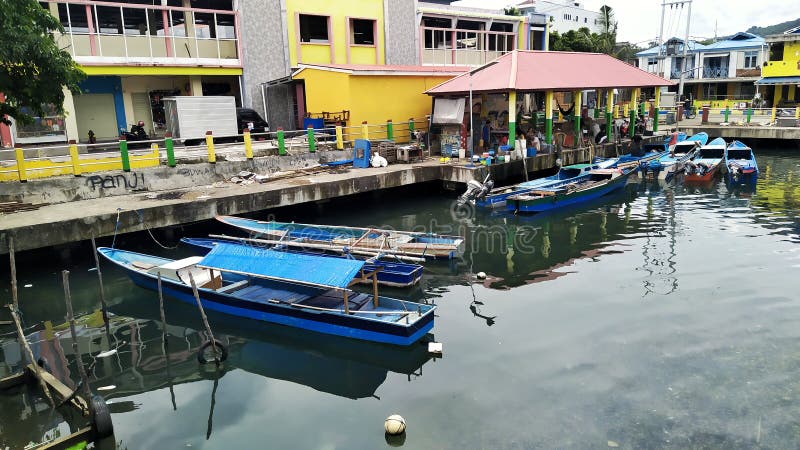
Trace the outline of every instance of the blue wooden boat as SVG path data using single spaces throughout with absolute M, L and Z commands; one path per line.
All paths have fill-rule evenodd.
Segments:
M 754 182 L 758 177 L 759 172 L 755 157 L 751 148 L 738 140 L 735 140 L 726 147 L 724 162 L 727 172 L 727 177 L 730 182 L 743 182 L 747 183 Z
M 668 145 L 664 143 L 649 143 L 643 144 L 642 149 L 643 153 L 640 155 L 635 155 L 631 153 L 624 154 L 614 158 L 603 158 L 595 157 L 593 163 L 599 164 L 605 161 L 614 160 L 607 168 L 618 168 L 623 169 L 630 168 L 634 168 L 634 172 L 643 163 L 660 158 L 668 153 Z
M 216 219 L 224 223 L 255 234 L 259 236 L 280 240 L 286 239 L 321 246 L 329 246 L 331 250 L 339 250 L 346 247 L 354 251 L 391 255 L 402 255 L 414 257 L 451 259 L 463 252 L 464 242 L 461 237 L 418 232 L 339 226 L 316 225 L 255 220 L 231 216 L 217 216 Z
M 635 172 L 636 168 L 623 169 L 601 169 L 593 170 L 588 178 L 573 181 L 558 187 L 548 187 L 531 191 L 527 193 L 512 196 L 507 199 L 507 210 L 517 213 L 530 213 L 547 211 L 590 201 L 624 187 L 630 174 Z
M 510 196 L 520 194 L 555 183 L 573 180 L 578 178 L 588 176 L 591 170 L 599 168 L 597 164 L 575 164 L 560 168 L 558 172 L 554 175 L 537 179 L 515 185 L 498 188 L 492 190 L 483 198 L 476 201 L 476 206 L 487 208 L 503 208 L 506 204 L 506 199 Z
M 684 170 L 685 174 L 684 181 L 691 182 L 704 182 L 711 181 L 721 168 L 725 156 L 726 144 L 724 138 L 718 137 L 700 148 L 686 163 Z
M 395 287 L 408 287 L 418 283 L 421 278 L 423 271 L 423 265 L 381 260 L 372 258 L 365 261 L 364 270 L 369 273 L 377 270 L 378 284 Z M 219 243 L 223 243 L 252 246 L 253 244 L 234 237 L 224 239 L 204 238 L 192 238 L 184 237 L 179 241 L 204 255 Z M 318 255 L 332 258 L 355 259 L 348 255 L 321 255 L 317 253 L 276 247 L 274 249 L 295 254 Z
M 221 243 L 216 245 L 207 255 L 175 260 L 104 247 L 97 249 L 100 254 L 126 271 L 135 284 L 150 290 L 157 290 L 157 277 L 161 275 L 164 294 L 190 304 L 195 302 L 190 280 L 194 279 L 204 308 L 236 316 L 299 328 L 305 330 L 363 340 L 399 345 L 409 345 L 423 337 L 433 326 L 435 306 L 378 296 L 376 273 L 364 272 L 365 261 L 296 254 L 247 246 Z M 358 282 L 355 278 L 373 278 L 373 294 L 355 293 L 348 287 Z
M 643 177 L 649 177 L 667 180 L 672 179 L 676 174 L 680 173 L 684 170 L 685 164 L 696 152 L 699 148 L 707 143 L 708 139 L 708 135 L 704 132 L 700 132 L 682 141 L 670 146 L 668 154 L 664 155 L 659 158 L 646 162 L 641 163 L 640 168 Z

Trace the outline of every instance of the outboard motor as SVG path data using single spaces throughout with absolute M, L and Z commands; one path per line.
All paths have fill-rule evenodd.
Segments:
M 467 190 L 459 197 L 457 202 L 459 206 L 469 203 L 474 203 L 476 200 L 484 198 L 494 187 L 494 182 L 490 179 L 490 175 L 487 176 L 483 183 L 471 179 L 467 184 Z

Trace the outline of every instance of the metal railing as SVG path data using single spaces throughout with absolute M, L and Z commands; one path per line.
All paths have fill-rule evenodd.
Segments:
M 128 172 L 132 169 L 161 166 L 176 167 L 177 157 L 204 160 L 209 163 L 217 163 L 217 153 L 224 153 L 226 159 L 244 158 L 254 159 L 254 150 L 265 150 L 267 154 L 276 154 L 280 156 L 315 153 L 321 144 L 334 150 L 343 150 L 354 145 L 357 138 L 373 141 L 389 141 L 400 144 L 413 142 L 417 139 L 418 133 L 427 131 L 428 118 L 397 122 L 389 121 L 377 124 L 364 123 L 354 126 L 338 126 L 323 128 L 287 131 L 280 129 L 276 131 L 219 136 L 215 136 L 209 131 L 205 136 L 189 136 L 174 140 L 170 135 L 162 139 L 139 141 L 120 141 L 92 144 L 76 144 L 7 150 L 0 151 L 0 182 L 25 182 L 32 179 L 69 175 L 79 176 L 87 173 L 120 170 Z M 176 141 L 182 144 L 176 155 Z
M 729 78 L 729 70 L 728 66 L 704 66 L 702 69 L 702 78 Z

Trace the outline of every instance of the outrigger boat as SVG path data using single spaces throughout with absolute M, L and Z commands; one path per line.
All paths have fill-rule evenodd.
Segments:
M 677 173 L 681 173 L 684 170 L 686 162 L 696 153 L 699 148 L 707 143 L 708 139 L 708 135 L 704 132 L 700 132 L 684 140 L 678 142 L 670 146 L 669 153 L 646 163 L 641 163 L 640 169 L 643 177 L 649 177 L 667 180 L 672 179 Z
M 494 189 L 488 193 L 485 197 L 476 200 L 476 205 L 480 207 L 493 208 L 503 208 L 506 204 L 506 200 L 509 196 L 523 194 L 532 190 L 541 188 L 555 184 L 572 181 L 581 178 L 588 177 L 591 171 L 602 167 L 597 164 L 575 164 L 560 168 L 558 172 L 554 175 L 514 185 Z M 614 163 L 606 161 L 607 166 Z
M 725 166 L 727 170 L 727 176 L 730 182 L 754 182 L 758 177 L 759 171 L 754 154 L 751 148 L 738 140 L 735 140 L 727 146 L 725 153 Z
M 418 283 L 421 278 L 423 271 L 423 265 L 381 260 L 374 257 L 365 261 L 364 270 L 368 272 L 377 271 L 377 280 L 380 285 L 396 287 L 408 287 Z M 266 244 L 260 244 L 257 239 L 238 238 L 225 236 L 225 238 L 192 238 L 186 237 L 180 239 L 181 243 L 201 253 L 205 254 L 220 243 L 266 247 Z M 272 249 L 288 252 L 294 254 L 299 254 L 325 256 L 332 258 L 355 259 L 352 255 L 347 254 L 341 255 L 322 255 L 318 253 L 288 248 L 285 244 L 273 246 Z M 366 280 L 362 282 L 370 282 Z
M 461 237 L 434 234 L 430 233 L 338 226 L 315 225 L 269 221 L 261 221 L 230 216 L 217 216 L 216 219 L 224 223 L 255 234 L 279 241 L 284 240 L 317 245 L 317 250 L 325 250 L 325 246 L 333 250 L 346 246 L 354 253 L 363 253 L 430 258 L 452 259 L 463 251 L 464 241 Z
M 196 288 L 204 308 L 232 315 L 328 334 L 369 341 L 400 345 L 411 345 L 433 328 L 435 306 L 378 296 L 376 272 L 364 272 L 365 261 L 296 254 L 240 245 L 222 243 L 217 245 L 204 257 L 197 256 L 175 260 L 105 247 L 97 248 L 100 254 L 126 271 L 134 283 L 147 289 L 156 290 L 158 276 L 162 279 L 164 293 L 184 302 L 194 303 L 193 284 Z M 373 294 L 355 293 L 348 287 L 370 277 L 373 282 Z
M 668 145 L 664 143 L 650 143 L 642 145 L 642 155 L 635 155 L 631 153 L 624 154 L 614 158 L 605 158 L 595 157 L 593 163 L 599 164 L 612 159 L 613 163 L 604 168 L 617 168 L 622 169 L 633 168 L 635 170 L 643 163 L 660 158 L 668 153 Z
M 720 169 L 725 155 L 726 145 L 724 138 L 718 137 L 699 149 L 690 159 L 686 161 L 684 181 L 691 182 L 698 182 L 711 181 Z
M 517 212 L 541 212 L 590 201 L 621 188 L 625 186 L 628 176 L 636 170 L 634 167 L 625 169 L 594 169 L 587 178 L 571 182 L 558 187 L 550 187 L 534 190 L 524 194 L 511 196 L 507 200 L 507 210 Z

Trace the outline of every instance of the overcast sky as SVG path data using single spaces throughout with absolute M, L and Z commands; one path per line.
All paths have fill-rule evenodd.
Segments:
M 718 36 L 722 36 L 745 30 L 753 25 L 764 26 L 772 25 L 800 17 L 800 0 L 693 0 L 690 37 L 714 37 L 715 22 Z M 661 11 L 661 0 L 576 0 L 583 3 L 585 8 L 597 11 L 604 3 L 612 7 L 619 24 L 618 33 L 618 41 L 629 41 L 643 46 L 658 37 Z M 688 5 L 684 7 L 665 11 L 664 38 L 675 36 L 684 37 Z M 455 5 L 496 8 L 500 8 L 521 2 L 516 0 L 461 0 Z

